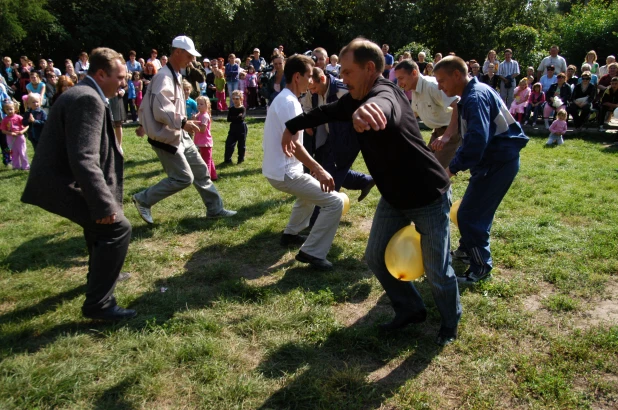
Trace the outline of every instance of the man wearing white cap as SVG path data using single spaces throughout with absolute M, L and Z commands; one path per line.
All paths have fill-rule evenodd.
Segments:
M 260 73 L 263 68 L 266 67 L 267 64 L 264 58 L 260 57 L 260 52 L 259 48 L 254 48 L 253 52 L 253 56 L 251 60 L 251 64 L 255 67 L 256 73 Z
M 206 165 L 188 133 L 199 131 L 197 123 L 186 116 L 186 99 L 183 91 L 180 70 L 187 67 L 195 57 L 201 56 L 195 49 L 193 41 L 184 35 L 173 39 L 171 51 L 167 65 L 162 67 L 153 78 L 143 99 L 139 112 L 141 125 L 137 132 L 138 136 L 148 135 L 148 141 L 159 158 L 168 177 L 151 187 L 134 195 L 132 199 L 142 219 L 148 223 L 152 224 L 151 206 L 193 184 L 198 191 L 207 209 L 207 217 L 212 218 L 233 216 L 237 212 L 224 209 L 222 200 L 212 182 Z

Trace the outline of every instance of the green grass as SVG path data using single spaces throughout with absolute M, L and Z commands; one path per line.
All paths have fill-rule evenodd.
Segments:
M 614 408 L 618 406 L 618 331 L 616 309 L 603 309 L 608 301 L 616 307 L 618 260 L 618 161 L 615 148 L 598 139 L 568 139 L 562 148 L 545 149 L 545 135 L 533 137 L 522 153 L 520 173 L 497 213 L 492 232 L 492 247 L 496 267 L 493 281 L 460 290 L 464 309 L 458 342 L 441 350 L 432 343 L 440 323 L 428 286 L 421 281 L 418 286 L 429 309 L 429 321 L 386 338 L 377 333 L 375 325 L 391 317 L 388 299 L 362 259 L 378 194 L 375 190 L 360 204 L 351 192 L 352 208 L 343 219 L 328 258 L 337 265 L 333 272 L 318 272 L 294 262 L 294 251 L 281 248 L 277 242 L 289 216 L 294 199 L 273 189 L 261 175 L 261 141 L 263 122 L 254 121 L 249 124 L 248 152 L 245 164 L 218 168 L 220 179 L 216 184 L 228 208 L 238 210 L 238 217 L 222 220 L 205 220 L 205 208 L 192 187 L 153 206 L 154 226 L 144 224 L 130 202 L 130 196 L 163 178 L 162 168 L 147 143 L 125 129 L 125 211 L 135 228 L 124 269 L 134 276 L 116 287 L 119 304 L 139 310 L 136 319 L 113 325 L 89 322 L 81 317 L 87 258 L 80 228 L 67 221 L 18 201 L 28 174 L 7 169 L 0 170 L 0 409 L 254 409 L 304 409 L 587 408 Z M 213 123 L 216 162 L 221 164 L 227 123 Z M 468 182 L 465 174 L 454 178 L 454 199 L 461 198 Z M 354 169 L 367 170 L 360 157 Z M 453 244 L 459 239 L 453 225 Z

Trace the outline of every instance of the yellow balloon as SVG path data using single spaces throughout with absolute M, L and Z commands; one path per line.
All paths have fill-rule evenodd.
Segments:
M 403 228 L 393 235 L 386 248 L 385 255 L 385 261 L 387 269 L 396 279 L 404 281 L 410 281 L 418 279 L 423 275 L 424 271 L 421 246 L 421 237 L 413 224 Z
M 346 215 L 350 208 L 350 202 L 349 198 L 346 193 L 340 192 L 339 193 L 339 194 L 343 201 L 343 205 L 342 216 Z
M 462 200 L 460 199 L 458 200 L 452 204 L 450 211 L 450 218 L 453 223 L 458 227 L 458 223 L 457 216 L 458 210 Z

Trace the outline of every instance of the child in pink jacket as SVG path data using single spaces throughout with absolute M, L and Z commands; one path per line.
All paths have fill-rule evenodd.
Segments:
M 557 120 L 552 123 L 549 129 L 550 133 L 548 140 L 546 144 L 548 145 L 552 145 L 556 142 L 558 146 L 564 144 L 563 136 L 566 132 L 568 127 L 567 124 L 567 114 L 566 110 L 562 109 L 557 112 Z

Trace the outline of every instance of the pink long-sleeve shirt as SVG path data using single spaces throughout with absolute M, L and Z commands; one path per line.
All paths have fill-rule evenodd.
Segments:
M 566 121 L 562 120 L 555 120 L 551 125 L 549 129 L 549 130 L 552 134 L 561 135 L 565 134 L 567 130 L 568 126 Z

